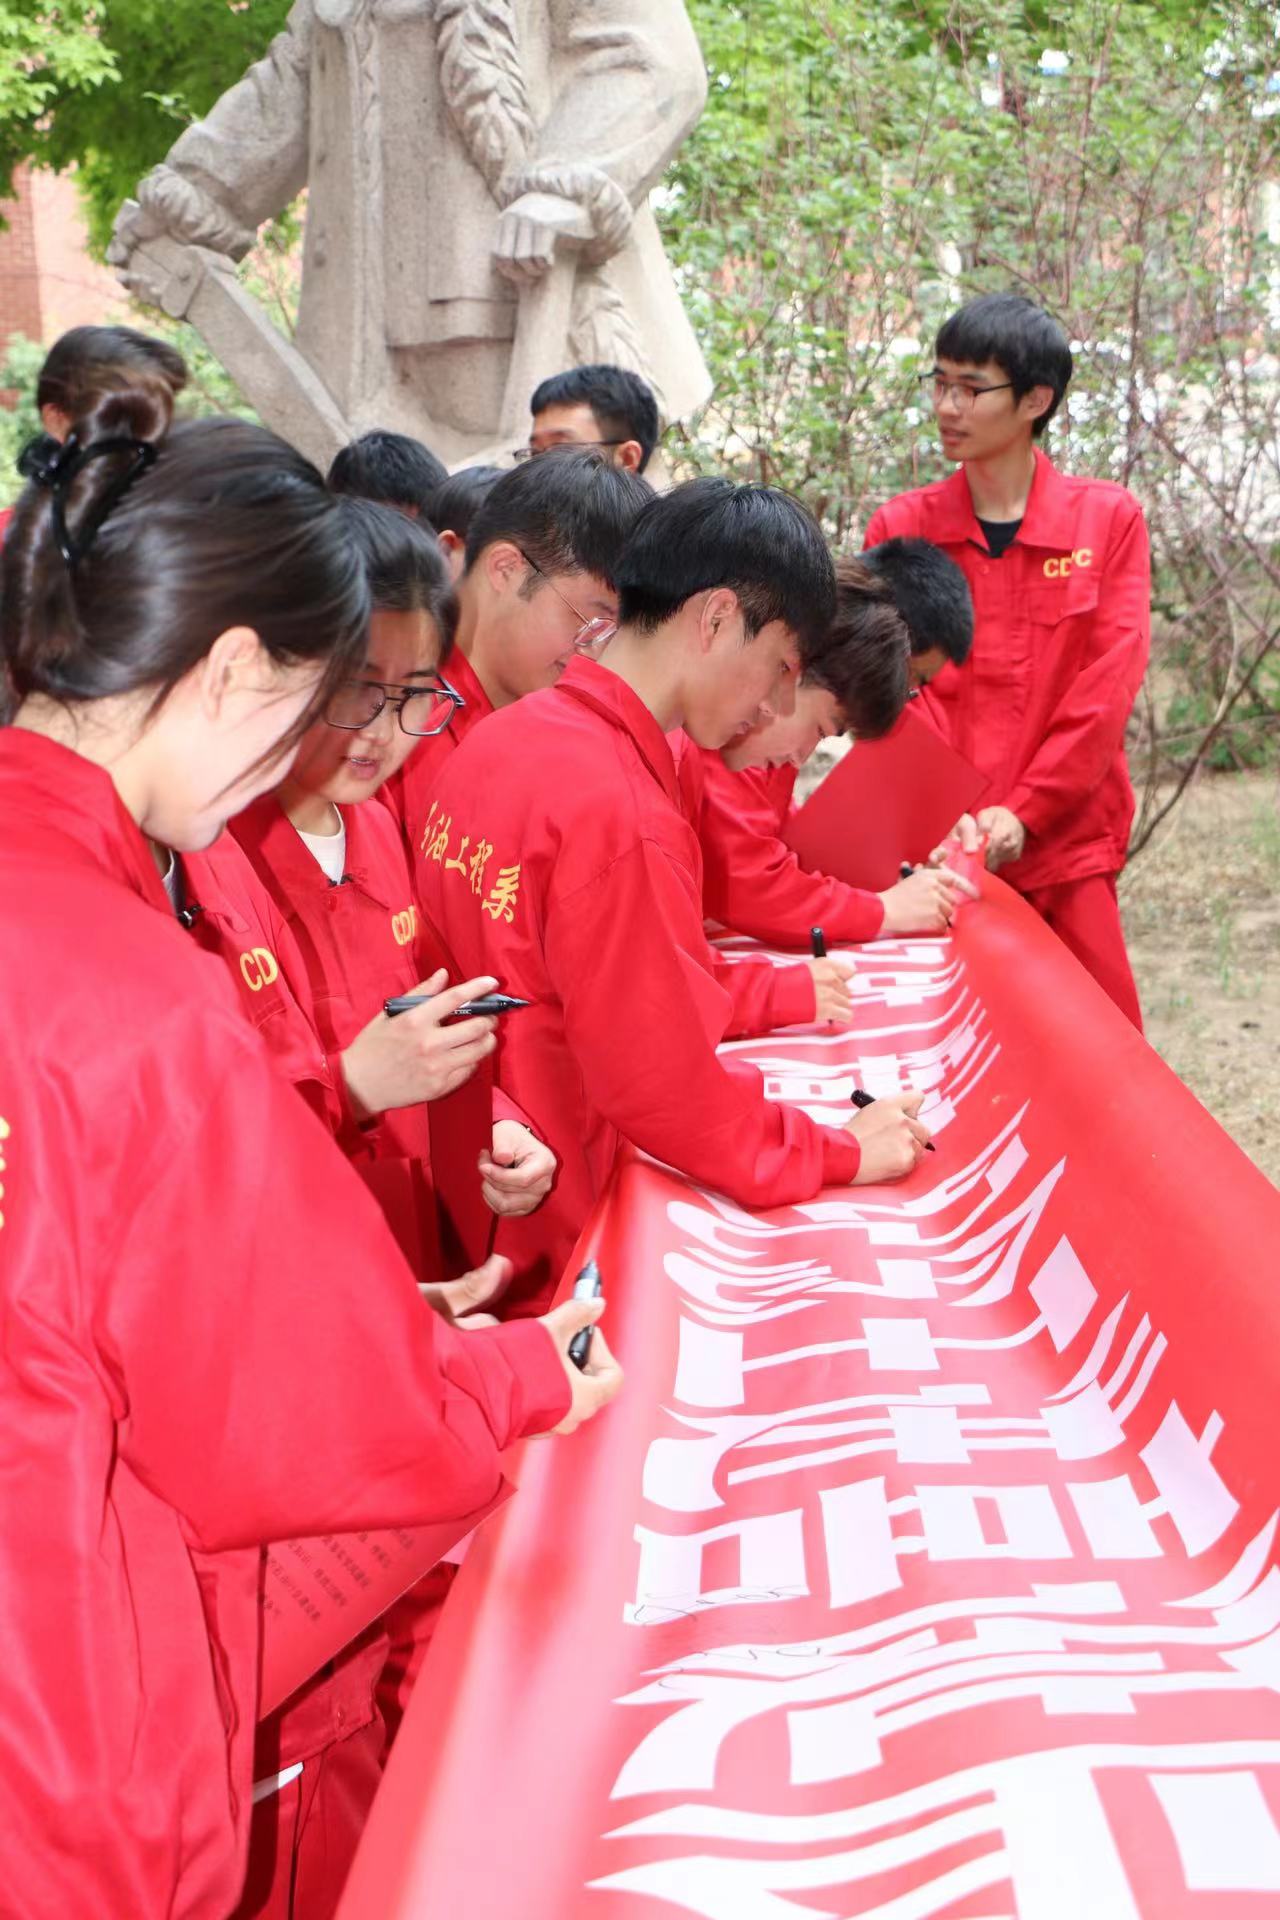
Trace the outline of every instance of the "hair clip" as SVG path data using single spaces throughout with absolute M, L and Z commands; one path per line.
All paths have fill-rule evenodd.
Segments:
M 59 458 L 50 469 L 53 496 L 52 511 L 53 529 L 59 550 L 68 568 L 74 569 L 88 552 L 106 519 L 134 483 L 156 461 L 157 449 L 154 444 L 131 436 L 109 436 L 78 448 L 73 434 L 61 450 Z M 133 456 L 128 467 L 109 483 L 73 537 L 67 526 L 65 508 L 70 487 L 81 470 L 90 460 L 130 451 Z
M 19 453 L 16 463 L 17 469 L 22 476 L 38 486 L 53 487 L 62 473 L 71 464 L 77 452 L 74 435 L 64 445 L 50 435 L 41 433 L 26 443 Z

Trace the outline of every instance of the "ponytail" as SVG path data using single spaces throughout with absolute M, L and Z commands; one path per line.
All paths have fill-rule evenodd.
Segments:
M 241 626 L 254 630 L 267 653 L 281 665 L 318 660 L 328 669 L 298 733 L 360 656 L 367 627 L 368 597 L 359 553 L 316 468 L 266 429 L 230 417 L 171 424 L 172 393 L 150 384 L 102 397 L 60 448 L 43 443 L 27 461 L 30 478 L 0 555 L 0 654 L 4 662 L 6 720 L 28 698 L 42 695 L 70 705 L 146 691 L 152 713 L 225 631 Z

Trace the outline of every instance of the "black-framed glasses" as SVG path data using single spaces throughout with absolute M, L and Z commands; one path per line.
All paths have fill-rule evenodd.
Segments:
M 612 448 L 626 443 L 623 439 L 605 439 L 601 440 L 553 442 L 549 447 L 539 448 L 527 444 L 511 450 L 513 457 L 518 463 L 562 447 L 568 447 L 575 450 Z
M 918 375 L 918 384 L 936 410 L 949 396 L 953 398 L 957 410 L 963 413 L 971 412 L 977 399 L 984 394 L 1012 389 L 1014 383 L 1008 382 L 985 385 L 973 385 L 949 378 L 935 372 Z
M 592 655 L 616 630 L 616 619 L 605 615 L 585 616 L 556 584 L 549 574 L 536 563 L 523 548 L 517 548 L 532 572 L 536 573 L 579 622 L 579 630 L 572 643 L 577 651 Z
M 423 684 L 386 683 L 364 679 L 342 682 L 330 698 L 324 713 L 326 723 L 337 728 L 358 731 L 370 726 L 390 703 L 401 730 L 407 735 L 417 738 L 432 737 L 442 732 L 458 710 L 466 705 L 465 699 L 440 675 L 434 681 Z

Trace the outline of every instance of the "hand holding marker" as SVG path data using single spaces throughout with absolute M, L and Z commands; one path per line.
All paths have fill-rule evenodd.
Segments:
M 594 1259 L 589 1259 L 580 1272 L 573 1287 L 572 1298 L 578 1300 L 599 1298 L 602 1291 L 602 1279 L 599 1266 Z M 595 1326 L 587 1326 L 574 1335 L 568 1347 L 569 1360 L 580 1369 L 585 1369 Z
M 456 1019 L 471 1017 L 494 1017 L 523 1009 L 531 1005 L 530 1001 L 495 992 L 464 1003 L 449 1018 Z M 427 1003 L 432 995 L 417 994 L 387 999 L 383 1009 L 386 1015 L 393 1018 Z

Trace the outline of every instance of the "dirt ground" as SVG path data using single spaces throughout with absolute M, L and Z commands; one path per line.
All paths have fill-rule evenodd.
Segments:
M 1147 847 L 1133 859 L 1119 887 L 1127 936 L 1144 1008 L 1148 1039 L 1267 1177 L 1280 1186 L 1280 783 L 1274 774 L 1205 777 L 1187 793 Z

